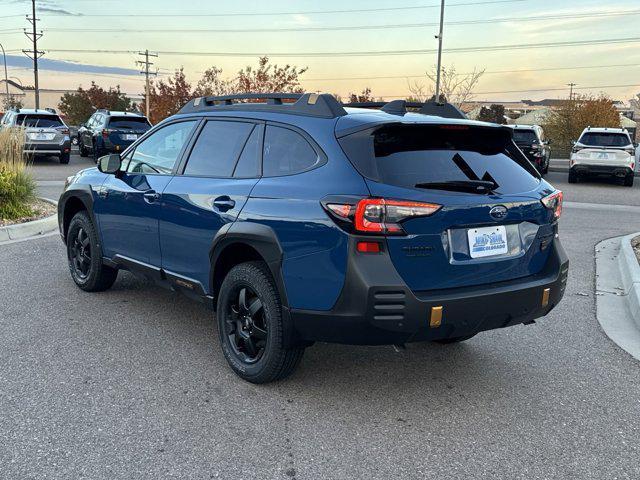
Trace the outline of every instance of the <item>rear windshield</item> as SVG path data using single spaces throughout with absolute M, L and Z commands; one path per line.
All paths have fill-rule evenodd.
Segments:
M 513 136 L 515 143 L 525 143 L 530 144 L 537 143 L 538 139 L 536 133 L 532 130 L 523 130 L 515 129 Z
M 53 128 L 63 126 L 63 124 L 59 117 L 55 115 L 26 115 L 18 115 L 16 122 L 17 125 L 21 125 L 26 127 Z
M 509 132 L 501 129 L 460 126 L 393 125 L 359 132 L 340 138 L 341 146 L 358 171 L 367 178 L 390 185 L 412 188 L 421 183 L 478 180 L 494 181 L 498 186 L 494 191 L 505 194 L 531 191 L 537 187 L 539 182 L 531 164 L 519 154 L 514 146 Z
M 602 147 L 623 147 L 628 145 L 631 143 L 628 136 L 625 134 L 620 133 L 594 132 L 588 132 L 583 134 L 579 142 L 580 143 L 587 146 Z
M 142 117 L 111 117 L 109 122 L 108 127 L 112 129 L 133 130 L 148 130 L 150 126 L 146 118 Z

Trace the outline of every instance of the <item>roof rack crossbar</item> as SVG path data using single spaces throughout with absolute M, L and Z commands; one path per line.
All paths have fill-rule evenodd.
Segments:
M 327 118 L 336 118 L 347 114 L 342 105 L 330 94 L 300 93 L 247 93 L 232 95 L 201 97 L 190 100 L 178 113 L 191 113 L 208 111 L 231 110 L 250 111 L 265 111 L 298 115 L 303 115 Z M 243 100 L 261 100 L 264 102 L 239 102 Z

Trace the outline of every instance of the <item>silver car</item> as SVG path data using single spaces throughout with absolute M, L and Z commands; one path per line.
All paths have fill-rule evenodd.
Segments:
M 16 109 L 6 113 L 0 125 L 2 128 L 15 127 L 21 127 L 25 129 L 25 155 L 36 156 L 57 156 L 61 164 L 69 164 L 71 145 L 69 129 L 53 109 Z

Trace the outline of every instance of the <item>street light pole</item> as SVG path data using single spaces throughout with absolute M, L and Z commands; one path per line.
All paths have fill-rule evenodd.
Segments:
M 5 102 L 8 102 L 9 97 L 8 78 L 7 66 L 6 53 L 4 48 L 2 44 L 0 44 L 0 49 L 2 50 L 4 62 L 5 83 L 6 93 Z
M 442 55 L 443 35 L 444 14 L 445 6 L 445 0 L 441 0 L 440 22 L 439 27 L 439 33 L 437 37 L 439 43 L 438 47 L 437 64 L 436 86 L 435 97 L 435 102 L 440 104 L 440 95 L 441 73 L 441 59 Z

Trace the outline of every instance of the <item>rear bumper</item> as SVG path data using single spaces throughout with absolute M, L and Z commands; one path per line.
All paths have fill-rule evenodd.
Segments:
M 26 143 L 24 147 L 24 154 L 35 155 L 60 155 L 70 151 L 71 145 L 70 140 L 65 140 L 61 142 L 32 143 Z
M 388 255 L 357 255 L 351 254 L 343 291 L 332 311 L 291 310 L 290 315 L 295 329 L 299 338 L 306 341 L 323 341 L 337 343 L 376 345 L 445 339 L 474 334 L 478 332 L 530 322 L 549 313 L 560 301 L 564 294 L 568 273 L 568 259 L 557 237 L 548 247 L 552 250 L 544 269 L 538 274 L 516 280 L 488 285 L 422 292 L 414 292 L 409 289 L 396 271 Z M 442 307 L 441 324 L 431 325 L 432 307 Z
M 607 175 L 621 177 L 634 174 L 634 172 L 629 165 L 602 165 L 580 164 L 574 164 L 571 168 L 571 170 L 580 175 Z

